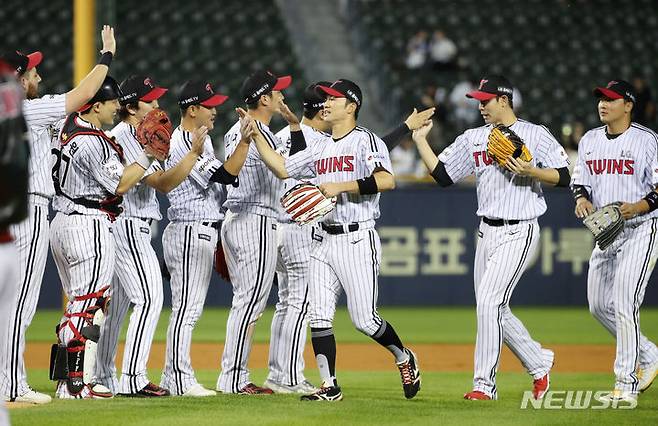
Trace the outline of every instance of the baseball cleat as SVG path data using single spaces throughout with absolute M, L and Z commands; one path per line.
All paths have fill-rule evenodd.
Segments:
M 170 396 L 170 391 L 166 389 L 154 384 L 150 381 L 146 386 L 139 391 L 135 393 L 121 393 L 117 395 L 128 397 L 146 398 L 155 397 L 163 397 Z
M 658 374 L 658 360 L 656 362 L 644 368 L 638 368 L 637 375 L 639 382 L 638 388 L 640 392 L 646 391 L 652 384 Z
M 188 389 L 182 396 L 187 397 L 201 397 L 216 396 L 216 391 L 207 389 L 198 383 Z
M 619 389 L 614 389 L 613 391 L 598 398 L 599 402 L 609 402 L 613 403 L 617 402 L 623 402 L 634 403 L 637 401 L 638 397 L 637 393 L 633 393 L 629 391 L 623 391 Z
M 45 404 L 49 403 L 53 400 L 49 395 L 35 391 L 30 388 L 27 392 L 22 395 L 18 396 L 14 398 L 10 398 L 5 396 L 3 398 L 4 401 L 9 403 L 14 402 L 24 403 L 39 404 Z
M 401 380 L 404 392 L 405 398 L 410 399 L 414 397 L 419 391 L 421 387 L 421 376 L 416 355 L 409 349 L 405 348 L 404 351 L 408 354 L 409 358 L 408 361 L 400 363 L 396 363 L 400 372 Z
M 548 373 L 540 378 L 533 381 L 533 389 L 532 391 L 534 399 L 537 400 L 542 399 L 547 391 L 549 390 L 550 386 L 550 378 Z
M 326 382 L 323 382 L 322 387 L 315 392 L 308 395 L 301 396 L 300 401 L 323 401 L 334 402 L 341 401 L 343 397 L 340 386 L 331 385 L 325 386 Z
M 464 399 L 467 400 L 492 400 L 492 397 L 488 395 L 481 391 L 474 390 L 470 392 L 469 392 L 464 395 Z
M 315 392 L 319 389 L 314 386 L 307 380 L 305 380 L 296 385 L 292 386 L 281 384 L 273 381 L 268 378 L 264 383 L 264 387 L 270 389 L 276 393 L 283 394 L 293 394 L 291 393 L 310 394 Z
M 265 387 L 260 387 L 252 383 L 249 383 L 241 389 L 237 394 L 246 395 L 269 395 L 274 393 L 272 389 L 264 388 Z

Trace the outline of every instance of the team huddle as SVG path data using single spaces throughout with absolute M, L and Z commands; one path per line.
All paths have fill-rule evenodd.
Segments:
M 607 230 L 600 212 L 612 209 L 618 214 L 614 235 L 593 249 L 588 276 L 588 297 L 591 312 L 616 339 L 615 384 L 608 400 L 633 400 L 651 385 L 658 371 L 658 347 L 640 333 L 639 312 L 648 280 L 657 259 L 658 134 L 630 121 L 636 95 L 629 84 L 619 79 L 595 90 L 602 126 L 584 134 L 572 177 L 566 153 L 546 127 L 518 119 L 513 111 L 513 85 L 503 76 L 487 76 L 468 97 L 478 100 L 485 125 L 466 131 L 437 156 L 427 142 L 434 110 L 414 111 L 384 138 L 356 124 L 364 99 L 359 85 L 347 79 L 316 82 L 305 87 L 302 120 L 285 105 L 283 93 L 293 78 L 259 70 L 246 77 L 241 87 L 237 121 L 224 135 L 225 160 L 216 157 L 209 131 L 213 129 L 218 108 L 228 100 L 207 81 L 187 80 L 177 95 L 181 118 L 177 128 L 159 106 L 159 100 L 169 92 L 144 75 L 131 75 L 119 83 L 108 74 L 116 49 L 113 28 L 105 26 L 101 33 L 103 45 L 99 62 L 74 90 L 62 95 L 38 96 L 40 51 L 27 55 L 14 50 L 1 56 L 26 93 L 22 108 L 28 131 L 30 152 L 27 197 L 21 220 L 0 218 L 0 264 L 6 265 L 13 239 L 20 261 L 15 276 L 3 273 L 0 292 L 13 288 L 2 309 L 8 313 L 7 340 L 0 361 L 0 393 L 7 402 L 49 403 L 52 398 L 28 387 L 24 361 L 25 333 L 35 313 L 48 250 L 52 252 L 68 304 L 58 325 L 50 359 L 50 377 L 56 384 L 56 397 L 67 399 L 131 397 L 206 397 L 221 393 L 246 394 L 299 393 L 304 401 L 339 401 L 344 397 L 336 375 L 336 344 L 333 321 L 339 296 L 344 292 L 353 326 L 389 351 L 399 372 L 405 398 L 414 398 L 422 387 L 418 357 L 377 310 L 381 244 L 376 228 L 381 193 L 396 188 L 389 153 L 409 132 L 432 177 L 443 188 L 472 175 L 476 176 L 479 224 L 474 273 L 477 319 L 473 387 L 463 398 L 471 400 L 497 399 L 496 377 L 503 344 L 507 344 L 531 376 L 533 397 L 540 400 L 548 390 L 555 354 L 535 340 L 509 307 L 510 297 L 539 245 L 539 218 L 547 209 L 541 184 L 572 189 L 578 218 L 587 218 L 594 233 Z M 233 294 L 219 376 L 214 391 L 198 383 L 191 362 L 192 332 L 203 310 L 213 268 L 232 284 Z M 163 275 L 152 241 L 152 231 L 162 217 L 156 191 L 166 194 L 170 205 L 162 239 L 172 298 L 162 379 L 157 385 L 147 375 L 147 361 L 163 303 Z M 251 381 L 248 363 L 255 329 L 276 278 L 278 297 L 271 328 L 268 377 L 261 387 Z M 305 377 L 303 353 L 308 329 L 322 383 L 316 387 Z M 116 370 L 116 356 L 121 326 L 132 305 L 120 375 Z M 276 133 L 269 126 L 276 114 L 289 124 Z M 49 206 L 56 214 L 49 222 Z

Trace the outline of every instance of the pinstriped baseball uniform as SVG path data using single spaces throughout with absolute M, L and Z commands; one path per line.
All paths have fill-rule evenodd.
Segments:
M 658 361 L 658 348 L 641 333 L 639 312 L 644 296 L 647 284 L 658 257 L 658 209 L 650 213 L 626 221 L 624 230 L 612 245 L 604 251 L 595 246 L 590 260 L 588 275 L 588 298 L 591 313 L 616 339 L 616 357 L 614 367 L 616 378 L 615 389 L 638 393 L 637 367 L 645 367 Z M 579 144 L 578 157 L 572 180 L 572 185 L 584 185 L 589 192 L 594 209 L 613 202 L 637 202 L 658 185 L 658 135 L 646 127 L 634 123 L 619 136 L 612 138 L 606 137 L 606 125 L 592 130 L 584 135 Z
M 197 383 L 191 363 L 190 353 L 192 334 L 195 324 L 201 315 L 211 277 L 218 234 L 219 222 L 223 219 L 220 210 L 223 186 L 209 179 L 223 164 L 215 157 L 210 137 L 206 136 L 203 155 L 199 157 L 190 174 L 182 183 L 167 194 L 170 204 L 167 215 L 170 221 L 163 234 L 164 259 L 171 275 L 172 311 L 167 332 L 166 359 L 160 386 L 169 390 L 174 395 L 181 395 Z M 170 155 L 165 162 L 165 169 L 170 169 L 180 162 L 190 150 L 193 134 L 179 127 L 174 130 L 171 139 Z
M 272 321 L 271 328 L 269 359 L 269 372 L 268 379 L 278 384 L 289 386 L 295 386 L 305 381 L 303 355 L 307 334 L 308 290 L 310 253 L 313 246 L 313 237 L 318 231 L 317 226 L 300 226 L 292 221 L 278 202 L 279 211 L 277 233 L 277 263 L 276 268 L 278 291 L 278 301 Z M 317 144 L 330 143 L 330 135 L 301 123 L 308 150 Z M 288 156 L 291 144 L 290 127 L 287 126 L 275 135 L 284 145 L 281 155 Z M 289 178 L 284 181 L 281 195 L 298 183 L 296 179 Z M 310 168 L 307 175 L 311 178 L 314 174 Z
M 348 309 L 352 321 L 358 330 L 369 336 L 376 336 L 385 323 L 377 312 L 378 276 L 381 258 L 381 246 L 378 234 L 374 228 L 376 219 L 380 217 L 379 204 L 380 194 L 366 195 L 341 193 L 338 197 L 336 208 L 322 220 L 324 224 L 345 226 L 355 223 L 359 225 L 358 230 L 336 235 L 322 233 L 322 241 L 316 244 L 311 254 L 309 291 L 310 295 L 309 321 L 312 328 L 331 328 L 337 301 L 342 289 L 346 292 Z M 316 174 L 315 183 L 352 181 L 370 176 L 375 170 L 382 169 L 393 172 L 387 148 L 381 139 L 363 127 L 357 127 L 339 140 L 328 139 L 325 144 L 317 144 L 314 150 L 306 150 L 292 156 L 286 162 L 286 169 L 291 176 L 296 177 L 307 168 L 310 160 L 314 166 Z
M 99 290 L 103 287 L 110 285 L 114 272 L 115 260 L 114 239 L 112 235 L 112 225 L 107 215 L 97 209 L 84 207 L 61 195 L 56 195 L 53 201 L 53 207 L 57 212 L 53 222 L 53 229 L 50 240 L 51 248 L 64 291 L 69 300 L 66 313 L 84 312 L 96 299 L 75 300 L 75 296 L 82 296 Z M 58 172 L 62 192 L 72 198 L 83 197 L 92 200 L 101 200 L 109 194 L 114 194 L 119 184 L 124 168 L 119 155 L 103 137 L 95 135 L 80 135 L 68 140 L 62 130 L 60 149 L 62 159 Z M 70 327 L 60 327 L 58 335 L 61 344 L 66 345 L 74 336 Z M 73 119 L 80 126 L 95 130 L 94 126 L 76 115 Z M 61 381 L 57 391 L 58 397 L 67 394 L 66 385 Z M 79 331 L 83 324 L 82 318 L 74 317 L 70 320 Z M 66 322 L 67 318 L 63 316 L 61 323 Z
M 51 129 L 55 122 L 65 117 L 66 113 L 65 106 L 66 94 L 59 95 L 47 95 L 41 98 L 23 101 L 23 111 L 29 131 L 30 149 L 28 195 L 29 206 L 28 217 L 22 222 L 9 227 L 15 239 L 14 243 L 18 253 L 20 276 L 15 300 L 8 315 L 8 337 L 10 344 L 4 346 L 6 364 L 2 365 L 2 373 L 0 379 L 0 394 L 14 398 L 29 391 L 23 356 L 25 348 L 25 333 L 35 314 L 48 252 L 49 228 L 48 213 L 49 203 L 54 194 L 50 166 Z
M 98 381 L 115 393 L 135 394 L 149 383 L 147 376 L 146 367 L 153 337 L 162 307 L 163 297 L 162 277 L 157 256 L 151 244 L 151 223 L 162 218 L 154 189 L 143 181 L 124 195 L 122 206 L 124 210 L 114 223 L 113 232 L 116 257 L 123 260 L 115 265 L 115 276 L 112 283 L 112 301 L 109 306 L 98 347 L 96 372 Z M 125 164 L 131 164 L 144 152 L 136 137 L 136 128 L 125 122 L 121 122 L 110 132 L 124 149 Z M 130 304 L 134 305 L 128 328 L 123 360 L 121 380 L 117 382 L 115 360 L 120 329 Z M 144 174 L 144 178 L 163 168 L 155 160 Z
M 537 250 L 540 232 L 537 220 L 547 209 L 540 183 L 531 177 L 518 176 L 497 165 L 486 153 L 487 142 L 492 126 L 488 125 L 466 131 L 438 156 L 452 181 L 456 182 L 471 174 L 476 175 L 478 206 L 477 215 L 485 219 L 480 224 L 475 258 L 474 277 L 477 308 L 477 333 L 475 353 L 474 391 L 481 391 L 493 398 L 497 397 L 496 377 L 503 341 L 514 352 L 528 372 L 536 380 L 548 374 L 553 362 L 553 352 L 542 348 L 538 342 L 534 341 L 519 319 L 510 310 L 509 303 L 512 293 L 529 261 Z M 518 119 L 510 128 L 524 141 L 533 157 L 533 165 L 542 168 L 562 168 L 568 165 L 566 153 L 545 127 Z M 516 224 L 499 223 L 495 226 L 484 222 L 491 219 L 520 221 Z
M 252 344 L 252 333 L 255 323 L 263 312 L 274 278 L 277 256 L 276 232 L 279 198 L 283 184 L 267 167 L 260 157 L 254 142 L 249 148 L 245 163 L 238 176 L 239 187 L 227 186 L 227 199 L 223 206 L 227 209 L 226 218 L 222 226 L 221 238 L 233 287 L 233 300 L 227 323 L 227 331 L 224 351 L 222 357 L 222 370 L 217 381 L 217 390 L 227 393 L 237 393 L 250 382 L 247 364 Z M 240 140 L 240 124 L 238 121 L 226 134 L 224 139 L 227 157 L 232 154 Z M 258 128 L 272 148 L 281 152 L 283 149 L 282 144 L 266 125 L 257 121 Z

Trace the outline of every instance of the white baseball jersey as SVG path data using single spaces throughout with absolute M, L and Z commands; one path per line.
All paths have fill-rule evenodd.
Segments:
M 50 153 L 52 125 L 66 116 L 66 94 L 47 95 L 40 98 L 23 101 L 23 112 L 29 131 L 31 153 L 29 163 L 29 193 L 41 195 L 50 198 L 54 197 L 54 190 L 51 175 L 51 169 L 47 166 L 50 162 Z
M 119 155 L 108 142 L 98 135 L 89 135 L 85 134 L 74 137 L 69 143 L 66 139 L 67 135 L 62 133 L 60 142 L 61 158 L 59 170 L 59 182 L 63 193 L 72 198 L 82 197 L 91 200 L 100 201 L 110 194 L 115 194 L 124 170 L 124 166 Z M 88 215 L 105 215 L 102 211 L 92 208 L 88 208 L 74 202 L 65 196 L 57 195 L 53 201 L 53 208 L 57 211 L 67 214 L 77 212 Z M 76 115 L 72 119 L 81 127 L 98 130 L 95 126 Z
M 162 219 L 155 189 L 145 183 L 143 179 L 156 172 L 162 170 L 162 167 L 158 161 L 154 161 L 146 171 L 142 181 L 124 195 L 122 206 L 124 210 L 121 216 L 159 220 Z M 125 164 L 132 164 L 142 155 L 143 149 L 136 137 L 136 130 L 133 126 L 126 122 L 122 121 L 113 128 L 110 133 L 116 140 L 123 149 L 125 161 L 124 159 Z
M 385 170 L 392 174 L 392 167 L 387 147 L 381 139 L 370 131 L 362 127 L 355 127 L 351 132 L 338 140 L 330 139 L 323 143 L 319 143 L 286 159 L 286 169 L 291 177 L 303 178 L 312 164 L 316 176 L 313 183 L 320 184 L 327 182 L 345 182 L 366 178 L 379 169 Z M 336 208 L 322 220 L 327 224 L 344 224 L 374 220 L 380 217 L 379 204 L 380 194 L 365 195 L 343 193 L 338 196 Z
M 278 216 L 279 197 L 283 183 L 269 169 L 261 159 L 254 142 L 249 149 L 244 165 L 238 175 L 238 186 L 227 185 L 227 196 L 224 207 L 233 212 L 248 212 L 275 218 Z M 232 155 L 241 139 L 240 123 L 238 120 L 224 136 L 226 158 Z M 265 124 L 256 121 L 258 128 L 272 148 L 280 153 L 283 149 L 282 143 Z
M 644 369 L 658 362 L 658 348 L 640 330 L 639 312 L 644 296 L 647 284 L 658 257 L 658 210 L 626 221 L 624 229 L 609 248 L 603 251 L 597 247 L 593 250 L 588 269 L 588 299 L 591 313 L 617 340 L 614 370 L 616 378 L 615 389 L 635 393 L 639 391 L 639 379 L 636 373 L 638 366 Z M 578 158 L 572 178 L 572 185 L 582 185 L 586 187 L 595 208 L 617 201 L 634 203 L 641 199 L 658 185 L 658 134 L 645 127 L 632 122 L 630 127 L 620 135 L 608 139 L 605 126 L 588 131 L 582 138 L 579 144 Z
M 534 219 L 542 215 L 547 207 L 539 181 L 528 176 L 519 176 L 497 165 L 494 160 L 487 155 L 487 143 L 493 125 L 487 125 L 467 130 L 462 134 L 437 157 L 443 164 L 453 183 L 475 173 L 478 204 L 477 215 L 493 219 L 520 220 Z M 568 157 L 565 151 L 546 128 L 518 118 L 509 128 L 523 140 L 533 157 L 532 164 L 540 168 L 562 168 L 568 166 Z
M 216 158 L 214 152 L 210 136 L 206 136 L 204 143 L 204 151 L 197 161 L 189 175 L 182 183 L 167 194 L 170 204 L 167 215 L 170 221 L 210 221 L 215 222 L 223 219 L 223 215 L 220 211 L 221 203 L 224 189 L 222 185 L 210 180 L 213 174 L 222 166 L 222 162 Z M 193 137 L 193 133 L 186 131 L 180 126 L 174 130 L 171 139 L 170 154 L 165 163 L 165 169 L 170 169 L 180 162 L 190 151 Z
M 299 124 L 304 135 L 307 149 L 316 150 L 315 145 L 329 142 L 331 137 L 330 135 L 305 124 Z M 290 126 L 286 126 L 275 134 L 278 140 L 282 142 L 282 147 L 279 152 L 282 155 L 287 158 L 289 155 L 291 144 Z M 276 203 L 279 212 L 278 221 L 282 223 L 290 223 L 292 220 L 280 203 Z M 280 196 L 281 196 L 288 190 L 301 181 L 294 178 L 289 178 L 284 181 Z M 309 167 L 306 174 L 300 172 L 300 176 L 305 180 L 311 180 L 315 174 L 313 168 Z
M 629 129 L 617 137 L 610 139 L 606 136 L 606 126 L 598 127 L 587 132 L 581 139 L 578 149 L 578 160 L 574 168 L 572 179 L 572 185 L 584 185 L 589 193 L 594 207 L 598 208 L 613 202 L 637 202 L 658 185 L 658 135 L 651 130 L 633 122 Z M 658 216 L 658 209 L 648 214 L 639 216 L 626 222 L 631 224 L 641 222 Z

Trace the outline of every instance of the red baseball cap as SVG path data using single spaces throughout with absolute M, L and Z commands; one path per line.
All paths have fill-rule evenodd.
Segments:
M 43 56 L 41 52 L 37 51 L 27 55 L 17 50 L 9 51 L 3 54 L 0 59 L 11 66 L 15 70 L 18 75 L 22 75 L 27 71 L 37 66 L 41 63 Z
M 252 74 L 244 80 L 241 89 L 241 95 L 246 104 L 255 103 L 261 96 L 274 91 L 281 91 L 289 87 L 292 81 L 292 77 L 289 75 L 278 77 L 269 71 L 259 71 Z
M 119 99 L 120 104 L 125 105 L 138 100 L 149 102 L 161 98 L 168 90 L 168 89 L 156 86 L 151 78 L 143 75 L 131 75 L 120 84 L 122 95 Z
M 201 105 L 208 108 L 216 107 L 224 103 L 229 97 L 222 94 L 216 93 L 211 83 L 206 83 L 196 80 L 188 81 L 183 85 L 179 98 L 179 105 L 182 109 L 192 105 Z
M 593 92 L 596 98 L 604 97 L 615 100 L 618 99 L 625 99 L 635 103 L 636 99 L 635 89 L 631 84 L 620 79 L 610 81 L 605 87 L 596 87 Z
M 485 101 L 498 96 L 506 95 L 510 99 L 512 99 L 513 93 L 513 87 L 509 81 L 505 77 L 497 75 L 494 75 L 483 78 L 480 82 L 478 89 L 470 92 L 466 94 L 466 97 L 478 100 L 479 101 Z

